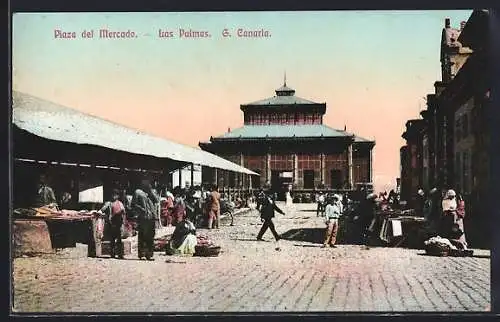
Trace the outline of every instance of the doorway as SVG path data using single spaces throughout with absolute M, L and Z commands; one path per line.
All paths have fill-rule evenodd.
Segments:
M 315 175 L 314 174 L 314 170 L 304 170 L 303 178 L 304 182 L 304 189 L 314 189 L 314 179 Z
M 341 170 L 335 169 L 334 169 L 330 171 L 330 173 L 331 187 L 334 189 L 341 189 L 343 181 L 342 174 Z
M 271 190 L 275 193 L 277 194 L 278 200 L 282 200 L 281 201 L 285 200 L 285 195 L 289 185 L 293 183 L 293 177 L 288 176 L 284 175 L 287 174 L 291 173 L 291 171 L 281 170 L 272 170 L 271 173 Z
M 251 176 L 252 189 L 257 189 L 261 188 L 261 170 L 259 169 L 255 169 L 251 171 L 259 174 L 259 176 Z

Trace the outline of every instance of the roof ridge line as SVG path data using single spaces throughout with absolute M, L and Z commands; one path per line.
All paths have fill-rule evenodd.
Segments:
M 187 147 L 193 148 L 198 150 L 202 150 L 198 147 L 188 145 L 178 142 L 166 137 L 163 137 L 134 128 L 130 126 L 115 122 L 107 118 L 102 117 L 83 111 L 63 105 L 54 101 L 30 94 L 25 92 L 18 91 L 12 90 L 13 94 L 16 93 L 20 95 L 29 97 L 49 103 L 59 108 L 67 110 L 87 116 L 97 120 L 106 122 L 115 126 L 118 126 L 123 128 L 137 133 L 143 135 L 155 138 L 164 140 L 168 140 L 173 143 Z M 12 99 L 14 99 L 14 95 L 12 95 Z

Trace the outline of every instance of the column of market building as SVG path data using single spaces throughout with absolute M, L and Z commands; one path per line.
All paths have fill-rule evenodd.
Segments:
M 294 170 L 294 174 L 293 183 L 297 188 L 298 184 L 298 156 L 297 154 L 293 154 Z
M 267 153 L 266 156 L 266 185 L 269 184 L 270 186 L 271 182 L 271 171 L 270 166 L 271 164 L 270 159 L 271 161 L 271 157 L 270 153 Z
M 348 171 L 349 183 L 349 187 L 351 190 L 354 186 L 353 177 L 353 164 L 352 149 L 352 145 L 351 143 L 348 147 Z
M 325 181 L 325 175 L 325 155 L 326 154 L 322 153 L 320 155 L 320 180 L 321 178 L 320 185 L 324 187 L 326 179 Z

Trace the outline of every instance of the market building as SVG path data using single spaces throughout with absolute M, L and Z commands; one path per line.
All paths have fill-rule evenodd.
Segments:
M 417 186 L 427 190 L 436 187 L 442 189 L 451 188 L 462 194 L 466 202 L 470 231 L 469 236 L 476 242 L 484 242 L 485 208 L 489 183 L 490 133 L 489 114 L 491 110 L 489 94 L 491 81 L 489 77 L 490 60 L 489 53 L 489 14 L 487 10 L 475 10 L 466 23 L 461 23 L 460 29 L 451 29 L 449 19 L 445 19 L 445 26 L 443 30 L 441 55 L 442 69 L 442 80 L 435 83 L 435 93 L 427 95 L 427 109 L 421 112 L 422 119 L 409 121 L 403 137 L 407 140 L 403 159 L 415 160 L 411 163 L 405 162 L 407 168 L 402 170 L 402 188 L 410 199 L 415 196 Z
M 326 103 L 318 103 L 295 96 L 295 90 L 287 86 L 285 77 L 284 85 L 275 91 L 275 96 L 247 104 L 241 104 L 240 108 L 244 115 L 244 125 L 216 137 L 211 137 L 209 142 L 200 142 L 199 146 L 204 150 L 220 156 L 260 174 L 260 177 L 253 177 L 252 188 L 267 187 L 278 193 L 291 188 L 294 192 L 303 191 L 313 191 L 318 189 L 341 190 L 354 189 L 357 184 L 371 184 L 373 176 L 372 165 L 372 152 L 375 142 L 345 131 L 332 128 L 324 124 L 323 117 L 326 112 Z M 218 178 L 220 183 L 229 182 L 231 187 L 246 183 L 237 178 L 228 176 Z
M 100 209 L 104 201 L 110 200 L 112 189 L 118 189 L 130 195 L 139 187 L 142 179 L 148 179 L 159 188 L 168 184 L 172 187 L 179 186 L 186 180 L 193 187 L 195 168 L 201 166 L 205 170 L 213 168 L 221 172 L 235 172 L 244 177 L 257 174 L 229 161 L 196 148 L 183 145 L 161 138 L 152 136 L 27 94 L 14 91 L 12 97 L 12 113 L 13 174 L 11 186 L 13 193 L 12 207 L 15 230 L 22 226 L 25 232 L 33 226 L 33 222 L 53 221 L 56 216 L 58 224 L 88 220 L 90 216 L 80 216 L 80 210 L 88 214 L 92 210 Z M 37 200 L 41 174 L 45 177 L 46 183 L 53 190 L 59 210 L 49 211 L 51 218 L 42 217 Z M 65 227 L 56 234 L 63 234 L 66 241 L 70 240 L 70 245 L 75 245 L 75 239 L 70 235 L 77 235 L 76 229 Z M 172 171 L 186 168 L 190 169 L 190 177 L 178 176 L 178 182 L 172 182 Z M 26 240 L 19 242 L 20 232 L 15 239 L 19 245 L 26 245 Z M 63 195 L 71 195 L 69 201 L 62 203 Z M 34 209 L 37 215 L 31 215 Z

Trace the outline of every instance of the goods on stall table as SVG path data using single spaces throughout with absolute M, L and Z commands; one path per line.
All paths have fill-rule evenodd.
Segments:
M 216 245 L 205 235 L 200 234 L 196 236 L 197 238 L 197 244 L 195 247 L 195 256 L 201 256 L 206 257 L 219 256 L 221 249 L 221 247 Z M 154 245 L 154 251 L 164 251 L 168 244 L 172 236 L 173 235 L 166 235 L 161 237 L 155 238 Z

